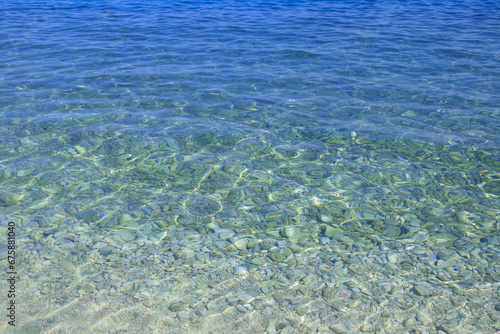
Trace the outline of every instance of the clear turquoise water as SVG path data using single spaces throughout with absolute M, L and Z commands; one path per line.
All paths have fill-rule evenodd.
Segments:
M 82 209 L 91 210 L 105 222 L 120 214 L 130 214 L 142 222 L 162 220 L 198 225 L 220 215 L 234 217 L 253 215 L 248 227 L 265 229 L 274 224 L 285 225 L 300 216 L 295 208 L 300 207 L 312 221 L 320 222 L 323 209 L 309 201 L 323 200 L 332 205 L 332 198 L 339 197 L 353 209 L 347 216 L 376 212 L 382 218 L 399 214 L 394 205 L 382 206 L 379 201 L 400 201 L 404 209 L 425 218 L 435 206 L 446 211 L 478 211 L 477 204 L 490 210 L 482 220 L 496 220 L 499 208 L 499 59 L 500 53 L 499 8 L 498 2 L 345 2 L 311 1 L 247 2 L 108 2 L 34 1 L 1 5 L 0 154 L 5 211 L 38 217 L 42 209 L 62 207 L 71 215 Z M 164 213 L 151 219 L 140 210 L 154 202 L 170 203 L 175 219 Z M 207 201 L 215 209 L 186 210 L 185 201 L 194 196 L 203 201 L 215 193 L 220 202 Z M 282 221 L 266 220 L 266 213 L 281 211 Z M 456 234 L 454 225 L 440 228 Z M 11 200 L 11 194 L 17 194 L 22 201 Z M 473 202 L 476 209 L 463 206 Z
M 85 1 L 13 1 L 0 3 L 0 211 L 4 220 L 20 219 L 21 225 L 63 231 L 69 225 L 84 221 L 104 235 L 121 226 L 148 234 L 168 228 L 202 230 L 209 221 L 239 232 L 257 233 L 294 225 L 307 235 L 314 235 L 323 223 L 333 224 L 358 237 L 378 234 L 390 240 L 421 234 L 443 246 L 461 248 L 465 243 L 486 244 L 498 239 L 500 207 L 500 3 L 496 1 L 227 1 Z M 416 217 L 420 223 L 408 225 Z
M 339 160 L 346 160 L 354 168 L 369 167 L 382 152 L 387 170 L 412 181 L 422 174 L 463 172 L 469 175 L 488 168 L 498 179 L 499 122 L 499 7 L 497 2 L 351 2 L 341 1 L 217 2 L 154 1 L 133 4 L 125 1 L 111 2 L 33 1 L 2 4 L 0 105 L 1 115 L 1 162 L 3 169 L 30 169 L 22 181 L 27 187 L 41 187 L 38 177 L 52 167 L 54 180 L 83 172 L 90 184 L 99 180 L 99 171 L 134 166 L 150 154 L 185 155 L 203 153 L 213 160 L 250 159 L 249 169 L 268 170 L 295 160 L 329 169 Z M 468 167 L 455 169 L 442 156 L 455 152 L 462 155 Z M 87 152 L 74 158 L 68 153 L 77 144 Z M 10 181 L 4 180 L 4 187 L 9 187 Z M 117 161 L 127 154 L 132 157 Z
M 110 2 L 34 1 L 1 5 L 0 164 L 3 171 L 2 188 L 7 194 L 24 189 L 30 197 L 14 208 L 6 204 L 6 210 L 36 214 L 38 201 L 49 207 L 75 204 L 107 215 L 119 214 L 102 203 L 127 199 L 134 208 L 121 210 L 129 213 L 150 202 L 151 193 L 169 193 L 181 202 L 190 196 L 207 196 L 222 188 L 238 191 L 250 185 L 266 185 L 260 191 L 248 190 L 251 195 L 236 195 L 222 207 L 236 210 L 248 196 L 259 207 L 282 201 L 270 200 L 269 195 L 279 190 L 280 182 L 291 183 L 287 197 L 307 199 L 341 193 L 348 199 L 391 196 L 379 186 L 388 186 L 394 196 L 419 203 L 421 191 L 433 198 L 421 211 L 437 201 L 447 209 L 464 209 L 443 204 L 440 196 L 449 197 L 442 185 L 453 186 L 453 190 L 498 212 L 499 146 L 500 39 L 498 2 L 336 2 L 321 1 L 237 2 Z M 266 180 L 245 175 L 255 171 L 266 174 Z M 411 190 L 397 190 L 397 183 L 405 183 Z

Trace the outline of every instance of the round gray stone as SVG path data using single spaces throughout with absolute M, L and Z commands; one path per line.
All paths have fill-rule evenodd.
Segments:
M 416 286 L 415 285 L 414 289 L 417 294 L 421 296 L 428 296 L 432 294 L 432 292 L 425 286 L 421 284 L 420 284 Z
M 233 273 L 236 275 L 246 275 L 248 272 L 246 268 L 242 266 L 237 266 L 233 268 Z
M 345 333 L 349 331 L 349 330 L 346 325 L 345 325 L 341 323 L 338 323 L 331 326 L 330 327 L 330 328 L 334 333 L 339 334 Z

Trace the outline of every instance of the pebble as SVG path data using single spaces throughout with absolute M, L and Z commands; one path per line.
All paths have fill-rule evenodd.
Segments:
M 175 259 L 185 259 L 183 260 L 189 259 L 194 257 L 195 255 L 194 251 L 188 248 L 185 248 L 175 253 L 174 256 Z
M 262 312 L 262 313 L 264 316 L 268 316 L 268 317 L 272 315 L 273 314 L 273 310 L 269 307 L 266 307 Z
M 339 334 L 345 333 L 349 332 L 349 328 L 345 325 L 341 323 L 337 323 L 335 324 L 330 326 L 330 331 L 331 329 L 334 333 Z
M 169 305 L 169 310 L 173 312 L 177 312 L 181 311 L 185 309 L 185 305 L 183 303 L 177 302 Z
M 342 234 L 344 234 L 344 232 L 342 229 L 333 227 L 328 225 L 328 226 L 325 227 L 323 233 L 325 237 L 331 238 L 335 235 Z
M 220 227 L 217 225 L 211 222 L 212 223 L 208 223 L 206 226 L 206 228 L 216 231 L 214 230 L 220 230 Z
M 437 256 L 438 259 L 442 260 L 446 260 L 450 259 L 456 255 L 458 256 L 458 255 L 455 251 L 447 249 L 442 250 L 438 251 Z
M 143 300 L 143 305 L 147 307 L 152 307 L 154 305 L 154 301 L 152 300 L 145 300 L 144 302 Z
M 250 301 L 254 299 L 254 297 L 248 294 L 241 294 L 243 295 L 239 295 L 238 298 L 241 304 L 246 304 L 250 302 Z
M 392 286 L 389 293 L 393 295 L 395 294 L 399 294 L 404 292 L 404 288 L 401 286 Z
M 406 271 L 411 271 L 415 269 L 415 265 L 411 264 L 413 263 L 406 262 L 404 262 L 400 264 L 401 268 L 402 269 Z
M 269 334 L 275 334 L 276 332 L 276 326 L 275 322 L 269 321 L 271 322 L 268 322 L 265 328 L 265 331 Z
M 282 229 L 281 233 L 284 237 L 289 238 L 293 238 L 296 234 L 296 228 L 294 227 L 286 227 Z
M 431 320 L 433 319 L 429 317 L 421 314 L 418 314 L 416 318 L 419 321 L 423 324 L 426 325 L 430 324 L 434 321 Z
M 291 326 L 287 326 L 283 328 L 280 332 L 280 334 L 291 334 L 296 332 L 296 330 Z
M 231 296 L 233 297 L 229 297 L 226 299 L 228 303 L 233 303 L 239 300 L 239 298 L 235 296 Z
M 198 308 L 195 312 L 196 314 L 200 316 L 204 316 L 208 313 L 208 309 L 204 307 L 200 307 L 202 308 Z
M 292 252 L 291 251 L 289 248 L 285 247 L 286 248 L 278 249 L 271 249 L 269 255 L 268 255 L 271 260 L 277 262 L 281 262 L 285 261 Z
M 331 241 L 330 238 L 326 237 L 321 237 L 320 239 L 320 243 L 324 245 L 325 244 L 327 244 Z
M 243 313 L 246 313 L 248 310 L 242 305 L 237 305 L 235 306 L 237 310 Z
M 400 255 L 392 253 L 394 254 L 389 254 L 387 257 L 389 262 L 394 264 L 398 263 L 399 256 Z
M 128 214 L 123 214 L 118 218 L 118 222 L 121 224 L 125 224 L 124 223 L 134 220 L 133 219 L 132 215 Z
M 74 272 L 76 271 L 76 267 L 75 266 L 71 261 L 67 260 L 62 260 L 61 262 L 61 266 L 66 269 L 66 270 L 70 272 Z
M 233 268 L 233 273 L 236 275 L 241 276 L 246 275 L 248 274 L 248 270 L 245 267 L 241 266 L 237 266 Z
M 280 292 L 272 295 L 274 299 L 278 302 L 281 302 L 292 299 L 292 295 L 290 293 L 284 292 Z
M 248 239 L 238 239 L 240 240 L 236 240 L 233 244 L 237 249 L 242 250 L 246 249 L 248 244 Z
M 403 321 L 403 325 L 404 327 L 408 327 L 413 328 L 416 322 L 414 317 L 409 317 L 411 318 L 406 319 Z
M 157 279 L 151 279 L 147 280 L 143 283 L 147 286 L 156 286 L 160 285 L 160 281 Z
M 221 230 L 220 232 L 219 230 L 218 237 L 220 239 L 228 239 L 233 237 L 235 233 L 229 230 Z
M 361 305 L 362 304 L 361 300 L 357 299 L 358 300 L 353 300 L 348 302 L 347 305 L 350 308 L 355 308 Z
M 428 296 L 432 294 L 432 293 L 425 285 L 419 284 L 414 287 L 415 292 L 419 295 L 422 296 Z
M 424 247 L 420 246 L 415 246 L 417 247 L 413 247 L 411 250 L 412 253 L 417 255 L 421 255 L 426 253 L 427 251 L 428 250 Z
M 185 321 L 189 320 L 189 314 L 185 311 L 180 311 L 178 312 L 177 313 L 177 317 L 179 320 L 184 322 Z
M 300 304 L 295 307 L 295 312 L 296 310 L 297 314 L 302 315 L 300 316 L 305 315 L 311 313 L 311 308 L 303 304 Z
M 101 248 L 97 251 L 102 255 L 108 255 L 112 253 L 116 250 L 116 248 L 112 246 L 105 246 Z

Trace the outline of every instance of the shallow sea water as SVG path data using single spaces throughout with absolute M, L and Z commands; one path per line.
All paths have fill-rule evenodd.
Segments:
M 16 223 L 20 332 L 134 332 L 138 326 L 148 332 L 235 332 L 210 321 L 218 319 L 250 333 L 266 332 L 293 333 L 310 331 L 400 333 L 405 332 L 492 333 L 500 329 L 500 235 L 500 6 L 498 2 L 450 1 L 337 1 L 225 1 L 105 1 L 26 1 L 0 4 L 0 264 L 6 269 L 7 222 Z M 411 310 L 413 317 L 377 323 L 388 303 L 373 296 L 384 283 L 403 287 L 404 294 L 397 306 L 406 312 L 405 303 L 423 302 Z M 335 276 L 355 277 L 357 267 L 373 270 L 371 286 L 364 288 Z M 419 281 L 388 275 L 387 262 L 412 273 Z M 281 288 L 295 292 L 302 304 L 277 296 Z M 338 316 L 341 326 L 325 313 L 361 316 L 360 322 Z M 438 306 L 456 292 L 459 297 L 454 305 Z M 488 291 L 472 304 L 471 290 Z M 162 318 L 150 314 L 176 303 Z M 432 285 L 433 294 L 427 294 L 419 282 Z M 208 307 L 213 300 L 223 300 L 225 306 Z M 377 268 L 370 265 L 380 261 L 380 280 L 376 281 Z M 414 254 L 393 261 L 392 254 Z M 85 314 L 86 325 L 80 323 L 77 314 Z M 446 313 L 433 318 L 431 309 Z M 246 300 L 247 293 L 263 304 Z M 289 320 L 279 318 L 290 309 Z M 15 330 L 2 323 L 3 331 Z M 206 320 L 212 328 L 200 327 Z

